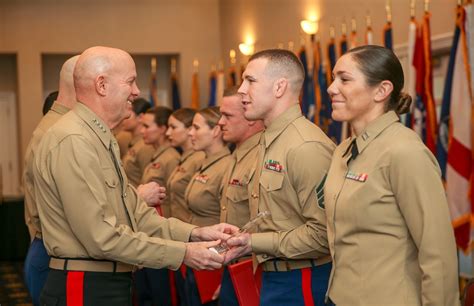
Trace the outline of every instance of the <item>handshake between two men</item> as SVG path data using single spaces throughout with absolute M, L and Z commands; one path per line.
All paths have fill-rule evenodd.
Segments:
M 186 250 L 183 262 L 186 266 L 199 270 L 212 270 L 221 268 L 223 264 L 225 264 L 237 258 L 247 255 L 252 251 L 251 247 L 250 232 L 254 230 L 256 226 L 268 213 L 259 214 L 259 215 L 248 223 L 241 229 L 233 225 L 222 223 L 210 226 L 200 227 L 196 227 L 191 231 L 190 242 L 186 242 Z M 138 186 L 137 191 L 138 195 L 150 206 L 154 206 L 161 205 L 166 197 L 166 188 L 161 186 L 155 182 L 152 182 Z

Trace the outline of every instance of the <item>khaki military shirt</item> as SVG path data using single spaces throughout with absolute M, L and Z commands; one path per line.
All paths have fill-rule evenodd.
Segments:
M 131 143 L 134 137 L 133 136 L 131 132 L 125 131 L 119 131 L 115 136 L 116 139 L 119 146 L 120 154 L 120 158 L 122 159 L 126 155 L 128 150 L 131 146 Z
M 270 211 L 271 216 L 265 219 L 259 227 L 259 233 L 252 234 L 251 241 L 253 250 L 257 255 L 257 261 L 260 263 L 275 257 L 291 259 L 329 259 L 326 231 L 326 218 L 324 209 L 323 186 L 335 145 L 317 126 L 303 117 L 299 105 L 294 105 L 274 120 L 262 134 L 261 143 L 263 147 L 258 165 L 257 176 L 252 185 L 252 191 L 250 203 L 251 217 L 255 216 L 258 211 Z
M 221 202 L 220 222 L 224 222 L 241 227 L 250 220 L 249 197 L 249 184 L 255 172 L 258 157 L 259 141 L 262 133 L 257 133 L 248 139 L 237 148 L 232 155 L 232 160 L 223 181 L 223 190 Z
M 131 141 L 132 147 L 128 150 L 126 154 L 123 158 L 123 166 L 129 180 L 129 183 L 136 187 L 140 184 L 145 169 L 150 163 L 155 152 L 155 149 L 150 145 L 145 144 L 141 137 Z
M 459 305 L 456 250 L 453 232 L 450 221 L 447 201 L 440 176 L 440 170 L 435 158 L 415 133 L 401 124 L 397 115 L 391 111 L 371 122 L 361 135 L 344 141 L 335 151 L 325 186 L 326 209 L 328 224 L 328 237 L 333 263 L 332 279 L 329 289 L 329 296 L 338 306 L 397 305 L 435 305 L 444 306 Z M 357 150 L 351 146 L 353 138 L 356 142 Z
M 32 137 L 28 145 L 25 156 L 25 163 L 23 176 L 23 180 L 25 196 L 25 220 L 32 240 L 36 236 L 41 235 L 41 226 L 34 194 L 33 163 L 36 150 L 45 132 L 65 114 L 69 111 L 69 108 L 61 104 L 54 102 L 51 108 L 41 120 L 32 135 Z
M 207 156 L 199 170 L 195 173 L 186 189 L 185 198 L 188 208 L 191 213 L 191 218 L 186 222 L 200 226 L 206 226 L 219 223 L 220 211 L 220 206 L 219 202 L 221 198 L 222 190 L 222 182 L 226 169 L 231 161 L 230 150 L 225 146 L 222 150 L 210 156 Z
M 161 186 L 166 187 L 168 181 L 173 171 L 179 163 L 180 155 L 176 150 L 176 149 L 168 145 L 164 146 L 160 146 L 155 152 L 152 158 L 151 162 L 145 169 L 142 179 L 142 183 L 147 183 L 153 181 L 157 183 Z M 170 207 L 169 196 L 161 203 L 161 209 L 164 217 L 170 217 Z
M 173 218 L 167 219 L 158 216 L 155 209 L 149 207 L 137 197 L 135 189 L 129 185 L 124 171 L 119 162 L 118 145 L 110 131 L 99 117 L 83 104 L 77 103 L 74 109 L 58 121 L 44 136 L 35 156 L 33 171 L 36 197 L 43 230 L 44 243 L 48 252 L 52 256 L 70 258 L 88 258 L 103 259 L 155 268 L 165 268 L 177 269 L 182 263 L 185 253 L 185 245 L 183 241 L 188 241 L 193 227 Z
M 190 220 L 191 214 L 185 200 L 185 191 L 192 177 L 200 167 L 205 157 L 204 152 L 200 151 L 188 150 L 182 154 L 178 165 L 171 174 L 167 186 L 167 192 L 169 199 L 171 217 L 174 217 L 184 221 Z

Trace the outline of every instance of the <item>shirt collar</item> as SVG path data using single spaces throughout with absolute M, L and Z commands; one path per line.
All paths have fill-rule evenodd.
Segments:
M 74 106 L 73 110 L 94 132 L 98 137 L 107 149 L 109 149 L 112 137 L 112 133 L 109 127 L 104 123 L 102 119 L 85 105 L 79 102 Z
M 56 101 L 55 101 L 51 107 L 51 109 L 50 110 L 59 114 L 62 115 L 66 114 L 66 113 L 71 109 L 65 106 L 66 105 L 61 104 Z
M 271 144 L 285 129 L 291 123 L 298 118 L 303 116 L 299 104 L 295 104 L 288 109 L 283 113 L 278 116 L 264 131 L 265 139 L 265 147 L 268 148 Z
M 262 132 L 258 132 L 243 142 L 239 147 L 235 149 L 234 153 L 236 157 L 237 161 L 239 161 L 243 159 L 253 148 L 259 144 L 259 142 Z
M 201 168 L 200 169 L 201 172 L 205 170 L 211 166 L 213 164 L 222 158 L 228 155 L 230 155 L 230 151 L 228 147 L 226 146 L 224 146 L 224 148 L 216 153 L 212 155 L 206 157 L 202 164 Z
M 368 145 L 376 138 L 388 127 L 394 123 L 399 121 L 398 115 L 393 111 L 389 111 L 376 119 L 370 123 L 360 135 L 356 137 L 352 137 L 349 142 L 350 143 L 355 139 L 357 146 L 357 148 L 360 155 Z M 349 145 L 344 155 L 349 154 L 351 145 Z
M 152 160 L 153 158 L 153 160 L 157 158 L 162 154 L 168 149 L 171 147 L 169 144 L 165 144 L 167 145 L 162 145 L 158 147 L 153 155 Z

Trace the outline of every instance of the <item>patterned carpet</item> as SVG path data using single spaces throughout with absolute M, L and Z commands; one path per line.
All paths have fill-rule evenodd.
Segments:
M 0 306 L 32 306 L 32 303 L 25 285 L 23 279 L 23 262 L 0 261 Z

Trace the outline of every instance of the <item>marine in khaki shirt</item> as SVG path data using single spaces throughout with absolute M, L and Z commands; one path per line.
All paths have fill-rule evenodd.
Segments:
M 403 126 L 395 112 L 391 111 L 371 122 L 360 136 L 345 140 L 335 151 L 325 188 L 326 210 L 328 221 L 328 236 L 333 262 L 333 274 L 330 283 L 329 296 L 336 305 L 364 306 L 369 305 L 458 305 L 458 287 L 456 249 L 449 217 L 448 206 L 440 176 L 440 170 L 435 158 L 414 132 Z M 358 149 L 352 149 L 354 140 Z
M 190 219 L 186 222 L 200 226 L 206 226 L 219 223 L 220 213 L 220 207 L 219 203 L 222 193 L 222 181 L 227 167 L 231 161 L 230 150 L 226 147 L 216 153 L 205 158 L 200 168 L 193 176 L 187 187 L 185 194 L 185 198 L 188 208 L 191 213 Z
M 37 148 L 46 131 L 64 115 L 69 111 L 68 107 L 59 103 L 56 100 L 46 115 L 42 119 L 34 131 L 26 151 L 23 179 L 25 194 L 25 220 L 32 240 L 34 237 L 41 238 L 41 226 L 36 203 L 34 191 L 33 168 L 33 162 Z
M 333 142 L 317 127 L 302 116 L 299 105 L 294 105 L 271 123 L 262 134 L 261 143 L 264 151 L 262 160 L 257 169 L 257 178 L 251 188 L 250 208 L 252 217 L 259 212 L 268 211 L 272 214 L 259 227 L 259 233 L 252 234 L 252 250 L 257 253 L 258 262 L 263 262 L 271 258 L 304 259 L 327 258 L 321 262 L 330 262 L 326 233 L 326 216 L 323 208 L 324 202 L 320 197 L 334 147 Z
M 185 244 L 178 241 L 188 241 L 193 227 L 175 219 L 164 219 L 159 217 L 154 209 L 150 208 L 138 198 L 134 189 L 128 185 L 127 177 L 119 164 L 119 150 L 118 145 L 110 131 L 102 120 L 83 104 L 77 103 L 74 109 L 57 122 L 45 136 L 36 156 L 34 169 L 35 183 L 38 187 L 36 195 L 40 200 L 39 210 L 43 225 L 45 246 L 51 256 L 66 258 L 106 258 L 110 260 L 148 267 L 177 269 L 183 261 L 185 250 Z
M 329 298 L 338 306 L 394 305 L 425 306 L 459 306 L 458 274 L 455 242 L 445 192 L 441 181 L 440 170 L 435 158 L 414 131 L 407 128 L 399 122 L 399 115 L 410 111 L 411 97 L 401 92 L 404 82 L 402 65 L 396 55 L 390 50 L 380 46 L 368 45 L 351 49 L 338 60 L 333 70 L 334 82 L 327 88 L 333 104 L 332 119 L 349 123 L 355 136 L 343 142 L 336 148 L 328 175 L 324 192 L 328 224 L 327 233 L 333 264 L 328 290 Z
M 331 266 L 326 233 L 326 219 L 322 194 L 325 179 L 335 145 L 320 129 L 302 115 L 298 101 L 304 78 L 304 69 L 300 61 L 291 51 L 279 49 L 261 50 L 252 55 L 243 75 L 244 80 L 239 90 L 244 108 L 244 115 L 247 120 L 263 120 L 265 128 L 259 143 L 259 156 L 255 173 L 250 189 L 250 217 L 254 217 L 259 213 L 269 212 L 271 214 L 262 220 L 256 233 L 245 233 L 229 239 L 226 244 L 232 248 L 226 254 L 226 261 L 253 252 L 255 253 L 254 268 L 258 263 L 263 267 L 262 286 L 260 293 L 260 306 L 306 305 L 310 303 L 323 306 Z M 308 278 L 304 275 L 318 276 Z
M 221 201 L 221 208 L 220 221 L 235 225 L 240 228 L 250 220 L 249 195 L 249 184 L 255 173 L 257 164 L 259 144 L 261 133 L 257 133 L 242 143 L 242 145 L 236 148 L 232 155 L 232 161 L 223 181 L 223 189 Z
M 150 164 L 145 168 L 142 179 L 141 183 L 147 183 L 153 181 L 157 183 L 161 186 L 166 186 L 171 174 L 178 164 L 180 156 L 176 149 L 169 145 L 165 145 L 159 147 L 155 152 L 153 156 Z M 161 205 L 161 209 L 164 217 L 170 217 L 170 204 L 168 196 Z
M 129 180 L 129 183 L 136 187 L 140 184 L 142 178 L 146 167 L 149 165 L 152 160 L 155 150 L 152 146 L 146 145 L 141 137 L 137 137 L 136 140 L 137 140 L 127 152 L 123 159 L 123 166 Z
M 167 185 L 167 191 L 169 196 L 170 210 L 171 217 L 177 218 L 184 221 L 190 220 L 191 214 L 185 200 L 185 190 L 194 174 L 199 170 L 206 155 L 201 151 L 197 152 L 191 149 L 184 152 L 181 156 L 178 164 L 170 176 Z

